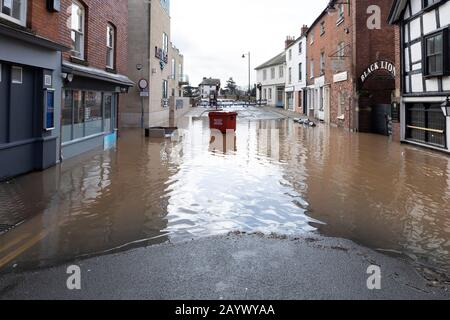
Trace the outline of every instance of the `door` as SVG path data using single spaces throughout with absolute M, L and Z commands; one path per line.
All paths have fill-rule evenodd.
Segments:
M 277 88 L 277 98 L 276 107 L 283 108 L 284 106 L 284 89 L 282 88 Z
M 371 132 L 375 133 L 388 136 L 390 134 L 391 116 L 391 104 L 378 104 L 372 106 L 371 111 Z

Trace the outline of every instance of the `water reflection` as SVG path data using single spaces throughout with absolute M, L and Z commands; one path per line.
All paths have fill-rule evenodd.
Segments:
M 26 221 L 18 227 L 0 237 L 0 260 L 8 269 L 15 264 L 20 268 L 47 266 L 76 257 L 169 241 L 180 241 L 238 230 L 295 234 L 318 231 L 322 234 L 347 238 L 376 249 L 401 252 L 421 262 L 449 271 L 450 253 L 450 161 L 447 156 L 409 146 L 392 143 L 380 136 L 348 133 L 339 129 L 322 126 L 315 128 L 304 127 L 284 119 L 275 119 L 273 114 L 247 110 L 241 112 L 237 133 L 224 139 L 209 131 L 207 118 L 187 117 L 178 125 L 185 130 L 174 140 L 148 140 L 135 130 L 122 131 L 117 151 L 96 152 L 73 159 L 42 173 L 34 173 L 0 185 L 0 224 L 10 225 Z

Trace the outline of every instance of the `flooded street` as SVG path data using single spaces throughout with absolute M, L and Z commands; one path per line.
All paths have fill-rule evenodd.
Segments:
M 450 158 L 443 154 L 391 142 L 384 136 L 351 133 L 323 125 L 313 128 L 302 126 L 269 111 L 241 109 L 237 133 L 224 141 L 210 133 L 207 116 L 199 117 L 202 110 L 196 110 L 179 122 L 180 136 L 176 141 L 144 138 L 139 130 L 123 130 L 116 150 L 90 153 L 67 161 L 44 172 L 34 173 L 0 184 L 0 223 L 4 232 L 12 226 L 18 225 L 0 236 L 0 268 L 5 272 L 16 270 L 49 266 L 76 258 L 95 255 L 166 242 L 176 242 L 229 233 L 233 231 L 275 233 L 285 235 L 312 233 L 349 239 L 371 248 L 408 257 L 414 262 L 450 274 Z

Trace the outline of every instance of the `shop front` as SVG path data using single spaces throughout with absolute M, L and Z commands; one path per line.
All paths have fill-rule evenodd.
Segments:
M 106 149 L 114 147 L 117 139 L 118 121 L 118 110 L 120 95 L 128 92 L 129 87 L 134 83 L 125 76 L 108 73 L 98 69 L 75 65 L 71 63 L 64 62 L 63 67 L 63 73 L 67 78 L 64 85 L 61 124 L 61 159 L 67 159 L 85 152 L 98 148 Z
M 58 160 L 59 126 L 58 119 L 60 114 L 61 80 L 61 52 L 68 49 L 49 40 L 38 37 L 28 31 L 26 31 L 0 24 L 0 180 L 6 179 L 33 171 L 46 169 L 56 164 Z

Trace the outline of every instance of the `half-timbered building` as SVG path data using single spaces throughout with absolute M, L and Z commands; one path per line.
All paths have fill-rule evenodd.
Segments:
M 450 136 L 450 118 L 446 118 L 441 109 L 441 105 L 450 94 L 450 43 L 449 38 L 450 16 L 450 1 L 444 0 L 395 0 L 390 15 L 390 23 L 401 25 L 401 88 L 402 96 L 400 106 L 401 138 L 403 142 L 407 142 L 445 151 L 450 152 L 449 142 Z

